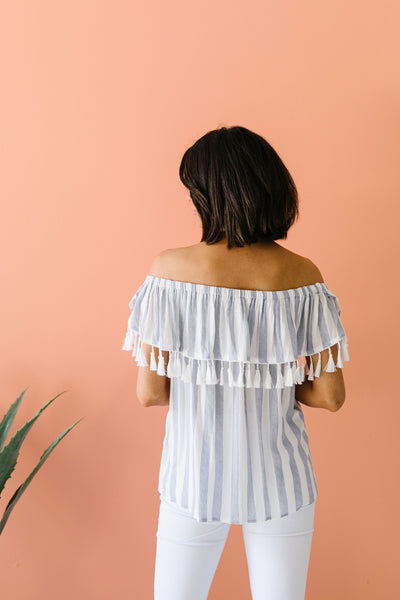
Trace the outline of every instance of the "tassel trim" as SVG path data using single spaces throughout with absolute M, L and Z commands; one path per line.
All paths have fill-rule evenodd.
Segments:
M 311 380 L 321 375 L 321 352 L 318 352 L 318 360 L 314 371 L 313 361 L 311 359 L 309 368 L 305 356 L 301 356 L 296 360 L 280 363 L 255 363 L 236 361 L 226 361 L 218 359 L 199 359 L 186 356 L 179 351 L 169 350 L 169 357 L 167 369 L 165 369 L 164 357 L 160 348 L 156 359 L 154 346 L 152 346 L 149 365 L 142 347 L 143 342 L 137 331 L 128 328 L 122 350 L 132 351 L 138 366 L 149 366 L 151 370 L 170 378 L 178 377 L 187 382 L 194 382 L 198 384 L 226 384 L 232 387 L 281 388 L 303 383 L 306 379 Z M 333 359 L 331 347 L 329 347 L 329 359 L 323 371 L 334 372 L 339 368 L 343 368 L 343 361 L 350 361 L 346 336 L 337 342 L 338 350 L 336 365 Z

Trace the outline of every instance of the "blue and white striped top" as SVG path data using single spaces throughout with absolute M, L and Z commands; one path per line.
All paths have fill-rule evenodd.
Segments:
M 329 360 L 324 370 L 334 371 L 349 359 L 346 335 L 340 318 L 341 308 L 337 298 L 323 282 L 279 291 L 246 290 L 179 281 L 148 275 L 129 303 L 131 311 L 123 349 L 131 351 L 139 366 L 148 365 L 142 347 L 143 342 L 152 345 L 150 369 L 170 378 L 170 400 L 160 466 L 158 490 L 162 496 L 201 522 L 220 521 L 230 523 L 259 522 L 290 514 L 313 502 L 318 494 L 302 407 L 295 397 L 295 384 L 319 376 L 321 372 L 321 351 L 329 347 Z M 319 353 L 316 369 L 311 361 L 309 368 L 304 357 Z M 330 349 L 338 343 L 336 366 Z M 167 366 L 160 350 L 169 351 Z

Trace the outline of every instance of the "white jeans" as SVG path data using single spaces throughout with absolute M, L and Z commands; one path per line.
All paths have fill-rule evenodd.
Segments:
M 154 585 L 154 600 L 206 600 L 231 524 L 222 522 L 198 522 L 187 512 L 172 505 L 161 496 L 158 524 Z M 313 531 L 315 502 L 289 515 L 259 523 L 243 523 L 242 527 L 252 596 L 252 600 L 304 600 Z

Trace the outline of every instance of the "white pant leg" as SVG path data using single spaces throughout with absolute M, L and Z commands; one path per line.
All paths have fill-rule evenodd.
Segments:
M 295 513 L 261 523 L 244 523 L 242 529 L 247 559 L 252 596 L 252 600 L 304 600 L 313 531 L 315 502 L 300 509 Z
M 229 523 L 218 522 L 212 523 L 198 522 L 189 515 L 170 505 L 161 496 L 158 524 L 154 584 L 154 600 L 206 600 L 217 567 L 225 544 L 230 527 Z

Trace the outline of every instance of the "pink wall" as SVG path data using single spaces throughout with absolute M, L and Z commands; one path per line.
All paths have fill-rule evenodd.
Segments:
M 68 390 L 45 411 L 26 438 L 18 463 L 0 502 L 1 511 L 52 440 L 79 417 L 86 416 L 60 444 L 27 489 L 11 515 L 0 540 L 1 589 L 4 600 L 152 598 L 159 496 L 156 490 L 167 408 L 143 408 L 135 396 L 136 370 L 134 359 L 122 347 L 129 311 L 128 302 L 147 273 L 154 255 L 164 249 L 199 242 L 200 231 L 177 174 L 184 149 L 207 131 L 222 125 L 243 125 L 265 136 L 283 157 L 299 188 L 301 217 L 282 244 L 317 263 L 328 286 L 340 299 L 351 361 L 345 365 L 346 403 L 338 413 L 304 408 L 319 489 L 306 600 L 330 600 L 394 598 L 398 590 L 399 398 L 394 376 L 400 359 L 398 347 L 399 163 L 398 98 L 400 91 L 398 60 L 399 3 L 390 0 L 330 3 L 253 0 L 249 2 L 128 2 L 27 0 L 2 4 L 0 27 L 1 95 L 1 317 L 1 414 L 29 386 L 11 433 L 57 392 Z M 240 526 L 232 525 L 209 598 L 251 599 Z

